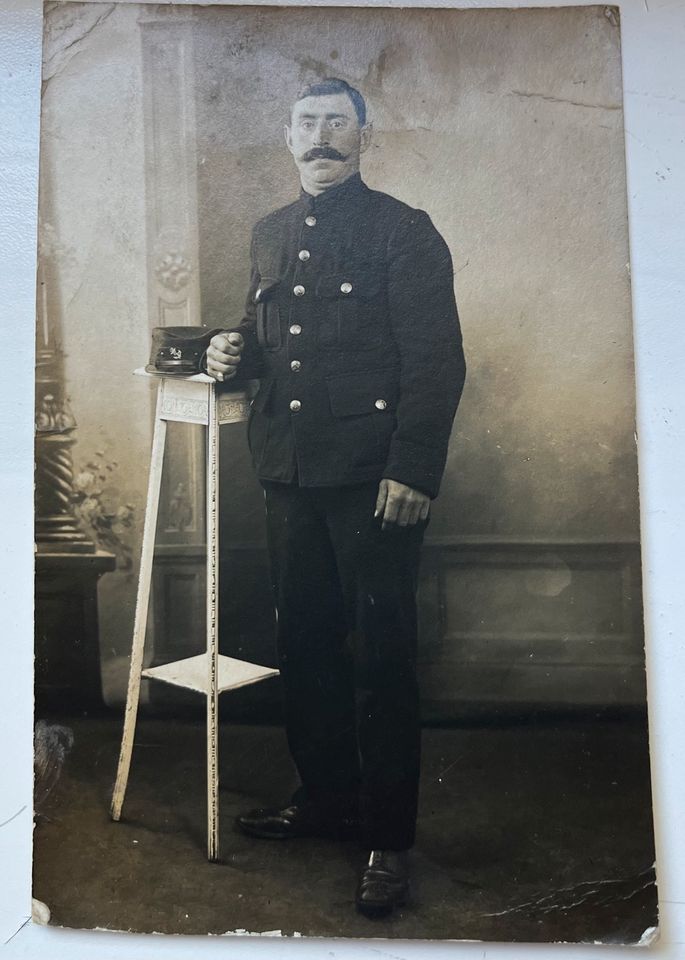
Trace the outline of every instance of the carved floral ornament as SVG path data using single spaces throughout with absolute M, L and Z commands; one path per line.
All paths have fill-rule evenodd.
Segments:
M 180 290 L 189 283 L 193 269 L 192 264 L 182 251 L 175 249 L 163 253 L 159 258 L 155 267 L 155 275 L 157 279 L 164 287 L 176 291 Z

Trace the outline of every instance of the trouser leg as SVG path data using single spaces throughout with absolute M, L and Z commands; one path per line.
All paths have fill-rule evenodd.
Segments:
M 265 483 L 268 540 L 273 586 L 278 616 L 277 633 L 279 664 L 284 689 L 286 729 L 289 746 L 307 798 L 324 805 L 331 812 L 348 812 L 356 806 L 359 780 L 359 757 L 355 724 L 353 662 L 347 638 L 348 629 L 335 559 L 327 527 L 312 491 L 292 485 Z
M 416 674 L 417 634 L 416 593 L 420 550 L 426 524 L 382 531 L 380 520 L 373 517 L 378 484 L 369 484 L 354 488 L 341 488 L 328 497 L 327 517 L 349 621 L 355 628 L 356 674 L 359 714 L 358 738 L 361 760 L 360 802 L 366 842 L 371 849 L 407 849 L 414 844 L 417 808 L 420 755 L 419 695 Z

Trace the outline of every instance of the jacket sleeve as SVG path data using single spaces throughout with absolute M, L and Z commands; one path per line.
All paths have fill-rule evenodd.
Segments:
M 391 235 L 388 244 L 388 282 L 389 316 L 400 359 L 400 394 L 396 413 L 397 423 L 383 475 L 419 490 L 433 498 L 437 496 L 445 466 L 451 429 L 464 384 L 466 368 L 455 296 L 452 260 L 446 243 L 425 212 L 411 209 L 403 217 Z
M 255 253 L 255 241 L 253 232 L 250 255 L 251 265 L 249 289 L 247 294 L 245 310 L 243 318 L 238 325 L 229 328 L 229 332 L 235 330 L 243 336 L 245 343 L 236 375 L 229 382 L 236 385 L 250 379 L 259 379 L 262 375 L 263 354 L 257 338 L 256 293 L 259 287 L 260 279 Z
M 262 375 L 263 354 L 257 338 L 257 321 L 255 299 L 260 280 L 255 254 L 255 242 L 253 233 L 250 256 L 251 262 L 250 281 L 247 295 L 244 315 L 240 323 L 225 328 L 220 332 L 227 333 L 237 331 L 243 336 L 244 346 L 236 374 L 225 383 L 229 389 L 242 385 L 250 379 L 259 379 Z M 206 354 L 202 359 L 201 368 L 206 371 Z

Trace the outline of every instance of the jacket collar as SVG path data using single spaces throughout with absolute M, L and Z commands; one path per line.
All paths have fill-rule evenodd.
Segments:
M 338 185 L 329 188 L 317 196 L 312 196 L 302 189 L 300 196 L 309 211 L 322 211 L 339 203 L 343 203 L 368 191 L 368 188 L 361 178 L 361 174 L 357 172 Z

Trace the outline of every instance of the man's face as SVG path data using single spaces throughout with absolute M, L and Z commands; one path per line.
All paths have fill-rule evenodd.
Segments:
M 308 193 L 317 194 L 330 187 L 342 182 L 359 170 L 360 155 L 368 145 L 371 129 L 367 126 L 360 128 L 354 105 L 345 92 L 329 95 L 308 97 L 295 103 L 291 116 L 291 123 L 285 127 L 286 142 L 298 168 L 303 186 Z

